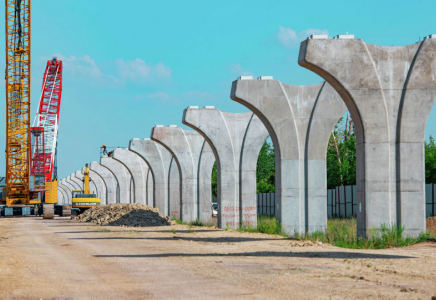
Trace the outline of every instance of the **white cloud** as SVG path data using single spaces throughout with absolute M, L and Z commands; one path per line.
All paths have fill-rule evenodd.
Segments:
M 83 76 L 90 76 L 94 78 L 101 77 L 103 75 L 100 69 L 97 65 L 94 60 L 87 55 L 80 57 L 72 56 L 66 57 L 61 54 L 56 54 L 52 56 L 55 57 L 59 60 L 62 60 L 64 71 L 70 72 L 74 75 Z
M 312 34 L 329 34 L 327 29 L 322 29 L 310 28 L 297 33 L 295 30 L 283 26 L 279 26 L 279 30 L 277 34 L 277 38 L 280 43 L 284 46 L 289 48 L 298 47 L 301 42 L 302 41 Z
M 47 60 L 50 60 L 55 57 L 59 60 L 62 60 L 63 66 L 63 75 L 71 78 L 84 80 L 92 85 L 99 84 L 108 84 L 112 87 L 121 83 L 120 80 L 113 76 L 108 74 L 104 74 L 99 66 L 90 56 L 86 55 L 79 57 L 73 55 L 67 56 L 57 53 L 50 57 L 41 57 L 37 64 L 37 65 L 44 64 L 44 68 Z
M 148 65 L 142 60 L 138 58 L 136 60 L 130 61 L 124 61 L 123 59 L 119 59 L 115 61 L 116 66 L 119 74 L 121 78 L 131 80 L 132 82 L 136 82 L 142 79 L 150 77 L 151 71 L 151 66 Z
M 232 74 L 240 75 L 245 76 L 253 76 L 253 73 L 249 71 L 244 70 L 241 66 L 240 63 L 236 63 L 238 64 L 231 64 L 231 68 L 230 70 Z
M 110 85 L 111 87 L 124 84 L 127 82 L 132 82 L 137 84 L 150 83 L 155 83 L 159 81 L 171 81 L 172 73 L 172 69 L 160 62 L 155 65 L 147 63 L 143 60 L 139 58 L 131 60 L 118 59 L 114 61 L 108 61 L 98 64 L 89 55 L 85 55 L 78 57 L 72 55 L 67 57 L 59 53 L 49 57 L 41 57 L 38 63 L 45 64 L 46 61 L 55 57 L 63 61 L 64 70 L 64 74 L 69 75 L 74 78 L 84 80 L 94 84 L 96 83 Z
M 162 78 L 171 79 L 172 74 L 172 70 L 170 67 L 166 66 L 161 62 L 159 62 L 156 66 L 156 73 L 159 78 Z
M 216 101 L 216 96 L 208 92 L 198 91 L 190 91 L 188 92 L 182 93 L 175 95 L 171 95 L 165 92 L 158 92 L 139 95 L 135 96 L 134 99 L 139 101 L 145 99 L 155 100 L 164 102 L 179 103 L 186 103 L 190 105 L 193 103 L 208 101 Z
M 119 76 L 123 79 L 131 81 L 135 83 L 142 83 L 148 81 L 153 81 L 159 79 L 171 80 L 172 69 L 160 62 L 156 65 L 148 64 L 144 61 L 139 58 L 134 59 L 136 60 L 127 61 L 120 59 L 115 61 Z
M 157 92 L 155 93 L 151 93 L 147 94 L 147 98 L 150 99 L 157 99 L 166 102 L 170 101 L 172 98 L 168 93 L 162 92 Z

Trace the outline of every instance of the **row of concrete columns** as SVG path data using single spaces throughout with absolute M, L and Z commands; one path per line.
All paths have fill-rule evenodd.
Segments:
M 354 120 L 357 142 L 357 172 L 358 236 L 365 236 L 368 229 L 377 228 L 382 224 L 397 224 L 405 227 L 405 235 L 415 235 L 425 230 L 424 177 L 424 136 L 427 119 L 436 97 L 436 40 L 431 36 L 416 44 L 400 47 L 386 47 L 367 44 L 351 35 L 340 35 L 333 39 L 323 35 L 313 35 L 302 43 L 298 60 L 299 64 L 323 77 L 326 81 L 315 85 L 297 86 L 282 83 L 267 75 L 254 80 L 249 76 L 242 76 L 232 84 L 231 99 L 250 109 L 250 113 L 227 113 L 210 106 L 202 108 L 190 106 L 183 113 L 182 122 L 194 130 L 188 130 L 172 125 L 165 127 L 158 125 L 153 128 L 150 139 L 132 139 L 126 149 L 116 148 L 110 158 L 104 155 L 99 162 L 90 163 L 94 185 L 103 203 L 129 203 L 138 202 L 158 207 L 164 215 L 174 216 L 187 222 L 198 219 L 209 223 L 211 215 L 211 169 L 216 160 L 218 171 L 218 226 L 235 228 L 241 225 L 256 226 L 256 165 L 259 151 L 269 135 L 274 145 L 276 160 L 276 215 L 287 234 L 325 231 L 327 226 L 326 151 L 331 132 L 339 118 L 348 110 Z M 76 172 L 60 182 L 60 194 L 78 184 L 81 176 Z

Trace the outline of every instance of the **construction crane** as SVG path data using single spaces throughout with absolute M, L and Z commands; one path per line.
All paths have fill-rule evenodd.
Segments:
M 5 77 L 6 97 L 6 126 L 7 130 L 6 139 L 6 197 L 5 204 L 10 205 L 19 204 L 24 205 L 29 204 L 30 198 L 30 177 L 29 173 L 30 143 L 30 73 L 31 69 L 30 65 L 31 53 L 30 49 L 31 25 L 30 13 L 31 7 L 30 0 L 6 0 L 6 73 Z
M 6 125 L 7 129 L 6 142 L 6 171 L 5 190 L 2 190 L 0 204 L 6 204 L 6 208 L 0 207 L 1 214 L 8 215 L 21 214 L 26 215 L 31 213 L 32 208 L 36 215 L 43 213 L 45 218 L 53 218 L 55 208 L 53 204 L 57 204 L 57 181 L 53 173 L 55 166 L 56 149 L 62 88 L 62 62 L 55 59 L 48 61 L 43 80 L 42 94 L 33 127 L 30 127 L 30 106 L 31 36 L 31 0 L 5 0 L 6 34 Z M 42 195 L 42 201 L 37 198 L 38 194 Z M 33 139 L 31 144 L 31 134 Z
M 43 79 L 41 96 L 37 112 L 31 129 L 32 139 L 32 148 L 31 155 L 30 174 L 35 177 L 34 190 L 43 192 L 45 203 L 57 203 L 57 179 L 54 171 L 55 165 L 58 129 L 62 90 L 62 61 L 54 59 L 47 61 Z

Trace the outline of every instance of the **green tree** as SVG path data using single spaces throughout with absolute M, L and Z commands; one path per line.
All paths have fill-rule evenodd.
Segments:
M 275 153 L 272 144 L 265 142 L 261 149 L 258 157 L 256 173 L 257 187 L 257 193 L 270 193 L 275 192 Z
M 434 140 L 432 136 L 429 137 L 429 142 L 425 142 L 425 176 L 426 183 L 430 184 L 431 183 L 436 183 L 436 145 Z
M 356 184 L 356 140 L 352 122 L 350 117 L 348 115 L 345 123 L 342 118 L 338 121 L 330 137 L 327 152 L 326 162 L 327 164 L 327 187 L 330 189 L 343 185 L 352 185 Z

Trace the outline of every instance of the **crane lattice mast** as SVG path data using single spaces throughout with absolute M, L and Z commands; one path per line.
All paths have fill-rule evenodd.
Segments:
M 53 58 L 52 60 L 48 61 L 44 75 L 42 87 L 42 91 L 39 106 L 31 130 L 35 140 L 32 144 L 31 175 L 45 175 L 45 181 L 51 182 L 53 178 L 54 163 L 56 152 L 59 118 L 62 90 L 62 61 Z
M 31 56 L 30 47 L 31 42 L 30 17 L 31 4 L 29 0 L 5 0 L 6 35 L 6 74 L 5 78 L 6 88 L 6 126 L 7 130 L 6 141 L 6 189 L 7 193 L 6 202 L 7 205 L 18 204 L 28 204 L 30 197 L 29 166 L 30 156 L 30 61 Z

